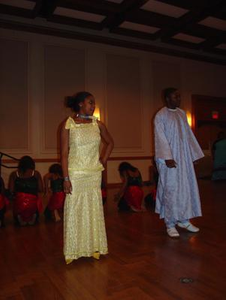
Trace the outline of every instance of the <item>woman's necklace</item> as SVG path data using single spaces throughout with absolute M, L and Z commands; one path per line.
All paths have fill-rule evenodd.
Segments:
M 89 119 L 93 119 L 93 116 L 86 115 L 80 114 L 76 114 L 76 117 L 79 118 L 89 120 Z

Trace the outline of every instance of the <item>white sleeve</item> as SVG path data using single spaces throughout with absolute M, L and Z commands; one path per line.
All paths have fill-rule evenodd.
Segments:
M 154 128 L 155 146 L 155 158 L 157 159 L 161 159 L 168 160 L 173 159 L 173 158 L 170 146 L 165 134 L 164 124 L 159 115 L 157 114 L 154 120 Z

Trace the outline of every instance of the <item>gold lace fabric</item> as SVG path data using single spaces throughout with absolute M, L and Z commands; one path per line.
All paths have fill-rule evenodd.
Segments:
M 104 217 L 103 210 L 101 190 L 101 179 L 103 167 L 99 160 L 99 149 L 101 138 L 98 124 L 95 118 L 91 123 L 84 123 L 78 124 L 70 117 L 69 117 L 64 128 L 69 129 L 69 159 L 68 163 L 70 180 L 72 184 L 72 194 L 67 195 L 64 208 L 64 251 L 65 259 L 76 259 L 83 256 L 88 257 L 93 256 L 93 253 L 97 251 L 105 255 L 108 251 Z

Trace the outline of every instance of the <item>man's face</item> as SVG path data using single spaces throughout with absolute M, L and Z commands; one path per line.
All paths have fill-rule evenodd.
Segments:
M 169 95 L 170 96 L 166 98 L 167 106 L 168 107 L 174 109 L 180 106 L 181 98 L 180 100 L 180 95 L 179 91 L 176 91 L 172 93 Z

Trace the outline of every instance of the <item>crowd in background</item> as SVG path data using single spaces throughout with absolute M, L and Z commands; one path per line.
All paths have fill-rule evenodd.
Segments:
M 52 164 L 49 168 L 47 173 L 42 177 L 40 173 L 36 170 L 34 160 L 29 156 L 23 156 L 19 161 L 17 169 L 10 174 L 8 188 L 0 176 L 0 227 L 5 227 L 5 215 L 6 211 L 12 210 L 13 219 L 16 226 L 28 226 L 34 225 L 39 222 L 40 214 L 44 214 L 46 220 L 51 220 L 57 222 L 61 221 L 63 217 L 63 212 L 65 197 L 65 193 L 63 187 L 63 180 L 62 168 L 59 163 Z M 143 212 L 148 208 L 154 208 L 156 191 L 155 187 L 157 183 L 155 178 L 154 187 L 146 197 L 144 197 L 142 176 L 139 170 L 128 162 L 122 162 L 118 168 L 120 178 L 122 182 L 117 193 L 115 194 L 114 199 L 117 205 L 119 211 Z M 103 205 L 107 202 L 107 189 L 103 179 L 101 185 Z M 49 198 L 45 206 L 43 198 Z

